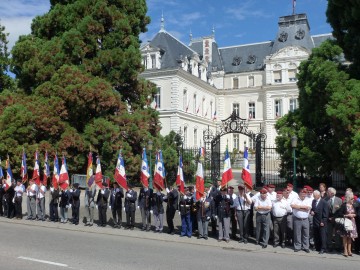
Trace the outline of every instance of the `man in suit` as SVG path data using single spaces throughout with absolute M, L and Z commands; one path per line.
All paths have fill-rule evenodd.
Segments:
M 101 190 L 99 190 L 97 198 L 97 202 L 99 218 L 99 224 L 98 226 L 106 227 L 107 219 L 107 218 L 106 214 L 108 205 L 108 201 L 110 194 L 110 192 L 107 186 L 107 183 L 105 182 L 101 185 L 103 186 Z
M 54 188 L 53 185 L 51 185 L 50 190 L 50 194 L 49 213 L 49 221 L 56 222 L 60 221 L 59 220 L 58 208 L 59 196 L 59 191 L 58 187 Z
M 133 190 L 133 189 L 132 185 L 128 184 L 128 191 L 126 192 L 125 199 L 125 207 L 127 226 L 124 228 L 133 230 L 135 225 L 135 216 L 136 206 L 135 206 L 137 198 L 137 192 Z
M 172 234 L 176 233 L 174 232 L 175 228 L 174 225 L 173 220 L 175 216 L 175 213 L 178 208 L 178 197 L 179 197 L 177 189 L 173 187 L 170 187 L 170 190 L 167 189 L 167 194 L 164 198 L 164 201 L 167 202 L 166 212 L 166 216 L 168 227 L 168 234 L 174 235 Z
M 151 223 L 151 215 L 150 213 L 152 205 L 151 204 L 151 199 L 153 195 L 153 191 L 151 188 L 143 186 L 140 190 L 138 198 L 138 207 L 140 210 L 142 221 L 142 231 L 150 231 Z
M 93 226 L 94 218 L 95 199 L 96 191 L 96 186 L 97 185 L 93 184 L 91 186 L 86 188 L 85 195 L 85 215 L 86 221 L 85 226 Z
M 71 201 L 72 209 L 72 214 L 73 218 L 72 222 L 74 225 L 78 225 L 79 223 L 79 218 L 80 200 L 80 194 L 81 192 L 79 188 L 79 183 L 74 183 L 72 191 Z
M 222 187 L 221 189 L 221 193 L 216 196 L 214 200 L 215 202 L 215 212 L 216 218 L 218 222 L 219 236 L 218 240 L 219 242 L 223 240 L 224 240 L 228 243 L 230 239 L 230 235 L 229 237 L 230 231 L 230 206 L 233 205 L 233 199 L 228 193 L 227 195 L 227 191 L 226 187 Z
M 197 208 L 197 217 L 199 236 L 198 234 L 198 239 L 203 238 L 206 240 L 208 239 L 208 224 L 213 211 L 212 203 L 212 199 L 211 197 L 207 197 L 207 193 L 205 191 L 201 199 L 196 202 Z
M 319 254 L 323 254 L 325 252 L 326 248 L 326 240 L 327 222 L 329 214 L 329 206 L 325 199 L 323 199 L 322 200 L 320 191 L 316 190 L 313 193 L 313 195 L 314 199 L 312 203 L 312 208 L 310 213 L 313 217 L 313 223 L 314 239 L 315 249 L 320 252 L 319 253 Z
M 326 190 L 328 195 L 326 199 L 329 207 L 329 213 L 327 225 L 327 248 L 330 252 L 334 249 L 338 250 L 340 251 L 342 247 L 340 236 L 335 232 L 335 212 L 339 209 L 342 204 L 342 202 L 341 198 L 337 197 L 336 194 L 336 189 L 332 187 L 330 187 Z
M 152 204 L 151 202 L 152 208 L 151 212 L 153 213 L 154 217 L 155 232 L 163 233 L 163 220 L 164 210 L 163 203 L 163 199 L 165 195 L 160 192 L 160 190 L 159 190 L 155 193 L 153 193 L 152 198 Z
M 110 197 L 110 204 L 109 208 L 111 209 L 113 218 L 114 226 L 114 228 L 121 228 L 122 224 L 122 199 L 124 196 L 123 190 L 119 185 L 117 182 L 114 182 Z

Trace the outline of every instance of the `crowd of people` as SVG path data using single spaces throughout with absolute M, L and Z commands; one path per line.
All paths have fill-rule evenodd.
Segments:
M 195 236 L 199 239 L 209 239 L 209 233 L 219 241 L 237 241 L 245 245 L 255 238 L 255 243 L 265 249 L 271 242 L 274 248 L 292 248 L 294 252 L 315 250 L 321 254 L 334 251 L 341 252 L 345 257 L 352 256 L 353 251 L 359 254 L 360 248 L 358 233 L 360 226 L 360 204 L 351 189 L 347 189 L 343 198 L 336 196 L 336 190 L 321 183 L 318 190 L 306 185 L 296 194 L 290 182 L 285 189 L 276 189 L 275 185 L 264 186 L 259 192 L 253 192 L 241 184 L 236 187 L 221 187 L 221 180 L 218 185 L 206 184 L 204 193 L 196 200 L 196 192 L 192 186 L 187 187 L 181 193 L 175 185 L 163 191 L 141 187 L 138 194 L 129 183 L 127 191 L 122 189 L 115 181 L 110 188 L 106 182 L 102 183 L 102 189 L 94 185 L 86 189 L 84 198 L 85 216 L 84 214 L 85 226 L 94 226 L 95 210 L 98 210 L 98 226 L 104 227 L 111 223 L 114 228 L 122 228 L 131 230 L 135 229 L 135 213 L 138 208 L 141 215 L 141 231 L 164 232 L 164 217 L 166 218 L 168 234 L 175 235 L 174 218 L 177 212 L 181 219 L 180 237 L 191 237 Z M 49 190 L 42 183 L 38 185 L 30 179 L 26 189 L 21 180 L 14 182 L 10 188 L 5 189 L 5 185 L 0 186 L 0 215 L 10 218 L 23 219 L 22 201 L 24 196 L 27 201 L 27 220 L 37 220 L 55 222 L 79 224 L 80 196 L 81 192 L 78 183 L 64 190 L 50 186 Z M 47 191 L 49 200 L 47 217 L 45 199 Z M 107 218 L 108 208 L 111 212 L 112 222 Z M 122 217 L 124 211 L 126 219 L 124 223 Z M 71 217 L 69 217 L 69 209 L 71 209 Z

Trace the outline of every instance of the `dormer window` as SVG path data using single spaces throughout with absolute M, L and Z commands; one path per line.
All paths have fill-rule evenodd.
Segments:
M 282 81 L 282 77 L 281 70 L 277 70 L 279 71 L 275 71 L 273 72 L 274 80 L 275 83 L 281 83 Z
M 288 77 L 290 82 L 295 82 L 297 81 L 296 76 L 296 69 L 289 69 L 288 72 Z
M 153 53 L 153 55 L 151 55 L 151 68 L 154 69 L 156 68 L 156 57 Z

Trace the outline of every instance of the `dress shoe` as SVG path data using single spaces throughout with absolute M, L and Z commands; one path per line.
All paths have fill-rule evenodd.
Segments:
M 320 250 L 319 253 L 320 254 L 324 254 L 324 250 Z
M 208 237 L 206 236 L 203 238 L 206 240 L 208 240 Z
M 247 244 L 248 242 L 248 240 L 246 239 L 244 239 L 244 244 Z
M 285 248 L 287 246 L 285 244 L 281 244 L 281 248 Z
M 308 249 L 303 250 L 307 253 L 310 253 L 310 250 Z
M 267 248 L 267 245 L 262 245 L 263 250 L 264 249 Z
M 222 239 L 219 239 L 216 241 L 221 242 L 222 242 Z
M 244 239 L 241 239 L 237 242 L 241 243 L 244 242 Z
M 280 245 L 276 244 L 272 246 L 274 247 L 275 248 L 276 248 Z
M 226 243 L 229 243 L 230 240 L 228 239 L 226 239 Z
M 294 249 L 294 252 L 299 252 L 301 250 L 297 249 Z

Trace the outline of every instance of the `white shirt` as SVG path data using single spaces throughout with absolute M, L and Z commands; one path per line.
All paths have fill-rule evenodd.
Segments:
M 15 196 L 18 197 L 22 197 L 23 192 L 25 192 L 25 188 L 24 185 L 23 186 L 22 184 L 18 186 L 17 184 L 14 189 L 15 193 Z
M 45 193 L 47 190 L 45 186 L 43 184 L 42 186 L 41 184 L 40 189 L 37 193 L 37 198 L 41 199 L 45 197 Z M 44 192 L 42 194 L 40 191 L 40 190 Z
M 298 195 L 295 191 L 291 191 L 289 194 L 289 197 L 287 198 L 290 198 L 290 202 L 298 197 Z
M 38 188 L 36 184 L 34 184 L 36 183 L 32 184 L 30 189 L 28 190 L 27 195 L 30 196 L 36 196 L 36 194 L 38 190 Z
M 298 218 L 308 218 L 309 214 L 312 204 L 312 200 L 306 197 L 302 201 L 299 197 L 295 199 L 294 199 L 292 203 L 294 205 L 302 206 L 306 206 L 310 208 L 309 209 L 308 211 L 302 211 L 298 209 L 293 208 L 293 215 Z
M 251 198 L 254 203 L 260 198 L 260 192 L 259 192 L 255 194 L 253 194 L 255 195 Z
M 237 196 L 234 192 L 231 196 L 233 200 L 234 201 L 237 197 Z M 235 207 L 234 204 L 229 206 L 231 207 L 229 208 L 234 208 Z
M 275 218 L 276 217 L 282 217 L 286 215 L 287 213 L 291 211 L 291 208 L 289 204 L 286 199 L 282 198 L 281 200 L 277 200 L 272 202 L 272 212 Z
M 276 197 L 277 193 L 274 191 L 270 193 L 268 191 L 268 193 L 267 197 L 271 199 L 270 200 L 273 202 L 276 201 Z
M 233 206 L 236 207 L 236 210 L 250 210 L 251 206 L 252 199 L 250 197 L 250 192 L 244 194 L 248 200 L 250 200 L 250 204 L 248 204 L 246 203 L 246 199 L 242 196 L 236 196 L 235 199 L 233 197 L 234 202 Z
M 291 205 L 293 200 L 294 199 L 290 198 L 290 196 L 287 198 L 283 197 L 284 200 L 286 200 L 289 206 L 288 213 L 292 213 L 292 210 Z
M 272 207 L 272 203 L 270 199 L 271 198 L 266 197 L 266 199 L 264 200 L 261 199 L 261 196 L 260 198 L 256 200 L 254 204 L 254 208 L 257 208 L 258 206 L 265 207 L 269 206 Z M 258 213 L 263 214 L 269 213 L 272 210 L 257 210 Z

